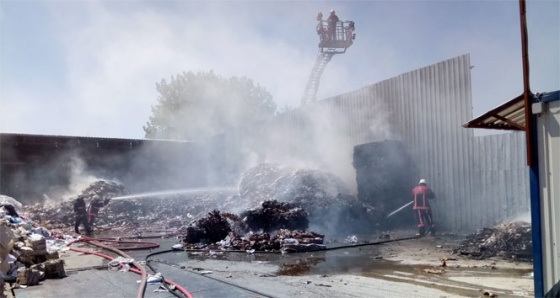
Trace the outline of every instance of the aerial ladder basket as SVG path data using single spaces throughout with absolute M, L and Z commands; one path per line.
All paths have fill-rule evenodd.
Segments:
M 326 66 L 331 59 L 333 55 L 345 53 L 347 48 L 351 46 L 355 38 L 355 26 L 353 21 L 338 21 L 335 26 L 329 26 L 328 22 L 318 17 L 318 24 L 316 28 L 316 31 L 319 37 L 319 51 L 314 65 L 306 85 L 302 99 L 301 104 L 305 105 L 316 100 L 319 83 L 322 74 Z

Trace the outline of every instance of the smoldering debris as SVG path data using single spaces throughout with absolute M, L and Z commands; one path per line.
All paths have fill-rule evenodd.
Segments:
M 307 229 L 309 222 L 307 218 L 308 214 L 305 210 L 295 205 L 296 204 L 278 202 L 274 200 L 263 201 L 261 208 L 256 208 L 243 212 L 241 215 L 250 230 L 262 230 L 265 232 L 270 232 L 279 229 Z
M 479 230 L 475 233 L 469 235 L 463 240 L 459 246 L 453 249 L 454 254 L 464 255 L 470 258 L 480 260 L 495 257 L 503 259 L 525 261 L 532 262 L 532 240 L 531 227 L 530 223 L 517 221 L 499 224 L 492 228 L 484 228 Z
M 207 216 L 193 222 L 186 229 L 186 235 L 183 241 L 187 243 L 216 242 L 225 238 L 232 230 L 232 226 L 228 220 L 231 218 L 235 224 L 240 224 L 241 220 L 233 214 L 229 213 L 221 213 L 217 210 L 215 210 L 207 214 Z
M 255 205 L 257 200 L 275 200 L 282 202 L 290 203 L 307 211 L 310 224 L 318 230 L 335 234 L 347 234 L 349 229 L 356 233 L 369 232 L 381 223 L 382 215 L 379 209 L 365 202 L 359 201 L 357 196 L 351 193 L 340 178 L 333 174 L 323 170 L 299 169 L 290 169 L 274 164 L 263 163 L 245 172 L 241 178 L 240 187 L 240 196 L 246 201 L 250 201 L 249 205 Z
M 102 200 L 111 199 L 122 195 L 126 192 L 124 186 L 116 182 L 103 180 L 99 180 L 89 185 L 86 189 L 82 190 L 79 196 L 86 198 L 91 198 L 97 194 Z
M 271 164 L 262 164 L 245 172 L 239 185 L 239 194 L 218 191 L 189 193 L 168 191 L 165 195 L 152 197 L 140 194 L 136 197 L 128 195 L 125 187 L 115 182 L 97 181 L 82 191 L 76 196 L 83 196 L 87 205 L 95 195 L 99 196 L 106 201 L 106 205 L 101 208 L 96 220 L 96 228 L 101 229 L 119 229 L 141 235 L 144 230 L 171 231 L 175 233 L 186 233 L 190 228 L 191 243 L 206 239 L 210 242 L 222 240 L 231 231 L 242 234 L 250 230 L 270 233 L 279 229 L 298 230 L 306 230 L 310 227 L 320 233 L 328 233 L 334 237 L 351 233 L 371 232 L 382 218 L 375 208 L 358 201 L 357 197 L 348 191 L 341 179 L 326 171 L 302 169 L 294 170 Z M 72 227 L 74 223 L 73 204 L 75 197 L 50 206 L 33 205 L 26 208 L 30 217 L 50 229 L 64 229 Z M 193 225 L 194 221 L 202 219 L 210 213 L 216 215 L 205 219 L 208 223 Z M 226 214 L 232 214 L 229 219 L 220 219 Z M 233 218 L 239 214 L 236 225 Z M 226 220 L 232 226 L 228 228 L 225 224 Z M 127 199 L 110 199 L 123 196 Z
M 307 212 L 288 203 L 280 203 L 273 201 L 264 201 L 261 208 L 250 210 L 242 218 L 230 213 L 222 213 L 216 210 L 208 213 L 206 217 L 192 222 L 186 229 L 186 234 L 183 239 L 183 243 L 190 248 L 221 249 L 227 249 L 253 251 L 265 251 L 282 250 L 286 252 L 320 250 L 325 249 L 323 245 L 324 235 L 302 229 L 291 230 L 279 227 L 293 226 L 297 223 L 307 225 Z
M 318 251 L 327 249 L 323 244 L 324 240 L 324 235 L 312 231 L 294 230 L 280 229 L 273 233 L 259 232 L 250 232 L 242 236 L 232 231 L 222 240 L 214 243 L 200 243 L 202 242 L 192 243 L 188 242 L 188 237 L 184 238 L 183 245 L 189 249 L 205 249 L 211 251 L 230 250 L 245 251 L 249 253 L 266 251 L 270 252 L 274 251 L 291 252 Z
M 37 204 L 23 207 L 25 211 L 30 218 L 49 229 L 65 229 L 73 227 L 75 219 L 73 209 L 74 199 L 81 195 L 88 205 L 95 194 L 108 203 L 100 210 L 96 222 L 97 228 L 128 230 L 136 234 L 146 234 L 142 230 L 151 231 L 160 231 L 171 230 L 176 231 L 186 226 L 195 219 L 202 217 L 221 203 L 227 209 L 235 204 L 235 200 L 229 200 L 228 195 L 221 192 L 185 195 L 185 194 L 170 195 L 164 198 L 154 197 L 136 199 L 116 200 L 110 199 L 128 194 L 124 186 L 115 182 L 105 181 L 97 181 L 89 186 L 74 197 L 49 205 L 43 205 Z
M 280 202 L 288 202 L 309 210 L 316 209 L 333 202 L 339 201 L 343 198 L 347 199 L 353 197 L 342 180 L 333 174 L 323 170 L 301 169 L 290 169 L 274 164 L 263 163 L 244 172 L 240 180 L 239 189 L 240 196 L 260 201 L 269 200 L 276 200 Z
M 253 198 L 253 200 L 260 201 L 274 199 L 275 195 L 275 181 L 287 173 L 289 171 L 276 164 L 262 163 L 245 171 L 241 176 L 239 184 L 239 193 L 241 197 Z
M 47 229 L 60 228 L 65 228 L 74 224 L 74 215 L 73 211 L 74 197 L 67 200 L 61 201 L 57 203 L 45 205 L 39 204 L 24 206 L 24 210 L 31 219 L 46 227 Z M 124 186 L 118 183 L 110 181 L 100 180 L 91 184 L 79 193 L 76 197 L 83 197 L 87 204 L 90 202 L 94 196 L 98 196 L 101 200 L 108 201 L 114 197 L 122 195 L 126 193 Z

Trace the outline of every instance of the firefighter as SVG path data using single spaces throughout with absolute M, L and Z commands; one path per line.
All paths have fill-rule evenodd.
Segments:
M 98 213 L 101 208 L 108 204 L 109 200 L 107 199 L 103 202 L 101 199 L 98 195 L 94 195 L 88 207 L 87 212 L 88 219 L 88 223 L 90 227 L 90 230 L 93 230 Z
M 326 28 L 324 28 L 323 23 L 323 16 L 322 12 L 319 12 L 316 19 L 319 22 L 317 26 L 317 33 L 320 37 L 320 41 L 322 42 L 327 40 L 328 36 L 328 34 Z
M 336 40 L 336 25 L 339 21 L 339 19 L 337 15 L 336 14 L 334 9 L 333 8 L 330 12 L 330 15 L 327 20 L 328 30 L 330 38 L 330 40 Z
M 430 207 L 429 200 L 434 199 L 435 197 L 434 193 L 427 187 L 427 183 L 425 179 L 420 179 L 418 186 L 414 187 L 412 191 L 413 201 L 414 201 L 413 210 L 418 218 L 418 224 L 419 232 L 416 234 L 423 237 L 426 233 L 426 225 L 429 229 L 427 235 L 435 235 L 435 223 L 434 223 Z
M 75 223 L 74 228 L 75 226 L 75 233 L 80 234 L 79 229 L 80 224 L 83 224 L 85 229 L 87 233 L 91 232 L 91 230 L 88 222 L 88 218 L 86 210 L 86 204 L 83 197 L 82 196 L 78 196 L 74 203 L 74 207 Z

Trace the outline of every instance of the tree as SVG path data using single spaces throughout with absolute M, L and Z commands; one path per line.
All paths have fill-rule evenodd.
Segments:
M 252 80 L 245 77 L 232 77 L 228 79 L 216 75 L 212 71 L 195 73 L 190 72 L 172 76 L 169 84 L 164 78 L 160 83 L 156 83 L 156 88 L 159 94 L 156 105 L 152 105 L 152 114 L 144 129 L 146 138 L 195 140 L 220 133 L 230 128 L 245 126 L 274 114 L 276 106 L 269 92 L 259 85 L 255 85 Z

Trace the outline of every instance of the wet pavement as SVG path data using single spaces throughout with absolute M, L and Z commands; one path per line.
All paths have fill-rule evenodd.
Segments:
M 428 240 L 416 241 L 405 241 L 392 245 L 382 244 L 294 254 L 230 252 L 201 252 L 171 251 L 150 257 L 150 265 L 164 276 L 185 288 L 195 297 L 289 297 L 293 294 L 308 297 L 322 297 L 326 295 L 342 297 L 361 297 L 365 292 L 353 292 L 351 285 L 359 285 L 364 289 L 373 287 L 370 297 L 383 297 L 387 295 L 394 297 L 407 297 L 413 294 L 420 297 L 482 297 L 482 289 L 488 289 L 502 297 L 531 297 L 531 289 L 517 288 L 519 282 L 532 282 L 530 275 L 531 269 L 526 266 L 507 268 L 496 265 L 491 261 L 465 264 L 451 259 L 443 269 L 436 264 L 412 264 L 391 260 L 398 252 L 397 248 L 412 249 Z M 36 286 L 15 290 L 17 297 L 134 297 L 137 291 L 139 275 L 107 270 L 107 262 L 97 257 L 74 255 L 66 261 L 67 278 L 55 280 L 47 280 Z M 147 254 L 169 250 L 179 240 L 172 238 L 140 239 L 160 243 L 160 248 L 149 250 L 127 251 L 129 255 L 137 261 L 144 261 Z M 156 292 L 158 286 L 148 286 L 145 297 L 174 297 L 170 293 Z M 391 289 L 386 286 L 404 285 L 409 291 Z M 335 243 L 328 246 L 349 245 L 342 243 Z M 441 274 L 429 273 L 442 270 Z

